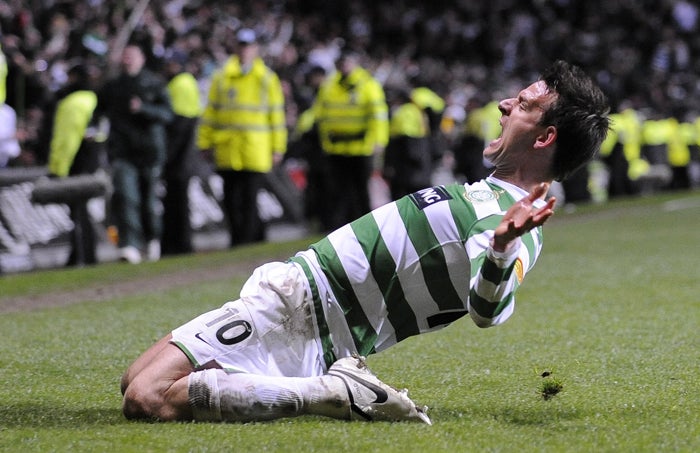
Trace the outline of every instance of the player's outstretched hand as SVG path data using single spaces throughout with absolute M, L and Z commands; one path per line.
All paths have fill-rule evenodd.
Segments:
M 503 252 L 513 240 L 534 228 L 542 225 L 552 216 L 554 205 L 556 201 L 555 197 L 549 198 L 544 207 L 537 209 L 533 205 L 536 200 L 545 196 L 549 188 L 549 183 L 540 183 L 534 187 L 528 195 L 510 207 L 497 227 L 494 234 L 493 249 L 498 252 Z

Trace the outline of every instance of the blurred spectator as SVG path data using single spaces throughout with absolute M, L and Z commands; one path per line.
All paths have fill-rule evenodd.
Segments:
M 15 111 L 12 107 L 4 103 L 0 104 L 0 168 L 7 167 L 8 163 L 20 155 L 21 149 L 17 137 L 17 120 Z
M 195 77 L 184 69 L 183 55 L 173 55 L 166 64 L 165 73 L 169 81 L 167 86 L 175 116 L 167 127 L 168 143 L 167 141 L 168 155 L 163 174 L 166 191 L 163 201 L 163 232 L 161 240 L 161 250 L 163 254 L 180 254 L 193 252 L 188 190 L 190 180 L 194 173 L 196 155 L 195 150 L 195 133 L 201 110 L 199 90 Z
M 368 70 L 360 66 L 360 55 L 352 50 L 345 50 L 336 61 L 336 71 L 321 86 L 313 107 L 315 120 L 318 124 L 322 148 L 327 155 L 329 174 L 331 185 L 330 196 L 334 203 L 331 227 L 336 228 L 370 211 L 369 180 L 374 168 L 374 160 L 383 152 L 389 137 L 388 109 L 383 88 Z
M 307 162 L 306 185 L 304 190 L 305 216 L 309 220 L 318 222 L 318 229 L 325 232 L 331 230 L 331 222 L 332 202 L 329 191 L 330 181 L 328 170 L 327 158 L 322 149 L 312 106 L 319 89 L 326 76 L 326 70 L 320 66 L 312 66 L 305 75 L 305 89 L 300 94 L 298 104 L 303 110 L 296 123 L 290 142 L 290 155 L 297 156 Z
M 17 121 L 15 109 L 5 103 L 6 99 L 6 87 L 8 67 L 5 55 L 2 51 L 2 47 L 0 44 L 0 168 L 5 167 L 9 161 L 20 155 L 20 147 L 17 138 Z
M 592 199 L 592 194 L 589 187 L 590 173 L 587 165 L 575 170 L 575 172 L 565 180 L 560 183 L 563 190 L 563 196 L 561 197 L 564 202 L 573 204 L 590 202 Z
M 113 178 L 112 213 L 118 232 L 118 246 L 121 259 L 133 264 L 141 262 L 143 251 L 148 260 L 154 261 L 160 259 L 160 240 L 162 232 L 162 222 L 157 191 L 167 155 L 166 142 L 166 125 L 174 118 L 165 82 L 161 77 L 144 68 L 146 57 L 142 48 L 135 44 L 129 44 L 124 48 L 121 59 L 122 72 L 103 86 L 98 95 L 98 108 L 111 121 L 108 148 Z
M 243 27 L 236 34 L 235 52 L 213 76 L 197 139 L 197 146 L 208 154 L 212 154 L 216 170 L 223 180 L 223 209 L 229 225 L 230 247 L 265 240 L 265 230 L 258 211 L 257 194 L 263 187 L 266 175 L 280 162 L 287 146 L 287 131 L 285 123 L 284 98 L 278 75 L 267 67 L 259 55 L 259 46 L 255 31 Z
M 468 102 L 465 122 L 463 124 L 462 135 L 457 139 L 453 149 L 455 161 L 454 174 L 464 177 L 468 183 L 472 183 L 487 176 L 491 171 L 491 165 L 485 162 L 482 151 L 485 145 L 498 136 L 500 132 L 500 121 L 501 114 L 496 101 L 487 102 L 479 95 L 474 95 Z
M 77 175 L 92 174 L 105 166 L 106 160 L 103 155 L 102 143 L 106 137 L 100 136 L 95 121 L 94 112 L 97 105 L 97 96 L 91 84 L 87 68 L 81 65 L 75 65 L 68 70 L 68 84 L 56 93 L 56 110 L 51 116 L 53 120 L 48 161 L 49 176 L 60 178 Z M 90 218 L 86 202 L 69 204 L 74 225 L 71 235 L 71 252 L 66 265 L 71 266 L 97 263 L 97 236 Z
M 434 91 L 426 86 L 419 84 L 411 90 L 410 97 L 411 101 L 420 108 L 427 117 L 427 122 L 428 128 L 427 133 L 430 144 L 430 152 L 433 163 L 442 157 L 446 143 L 441 130 L 442 116 L 446 106 L 445 100 Z
M 637 194 L 641 188 L 638 180 L 649 172 L 649 164 L 642 154 L 642 119 L 638 111 L 625 103 L 621 111 L 610 115 L 610 129 L 607 137 L 601 146 L 600 155 L 608 170 L 607 187 L 607 197 L 616 197 Z
M 41 108 L 48 96 L 48 82 L 45 77 L 46 68 L 46 62 L 40 58 L 34 59 L 34 53 L 27 48 L 40 39 L 32 32 L 32 39 L 22 40 L 18 35 L 2 34 L 2 50 L 7 61 L 6 97 L 5 102 L 14 108 L 19 118 L 23 120 L 28 119 L 31 108 Z
M 6 57 L 2 50 L 2 46 L 0 42 L 0 104 L 5 104 L 7 95 L 7 81 L 8 67 Z M 2 36 L 0 31 L 0 37 Z
M 677 118 L 671 117 L 669 118 L 650 118 L 645 120 L 642 125 L 643 151 L 652 165 L 669 165 L 671 172 L 669 180 L 662 188 L 677 190 L 690 188 L 690 176 L 688 172 L 691 158 L 690 145 L 694 135 L 694 126 L 690 123 L 681 123 Z
M 411 93 L 407 90 L 399 90 L 395 96 L 397 105 L 392 109 L 390 123 L 390 137 L 385 152 L 383 174 L 389 185 L 392 200 L 396 200 L 406 195 L 427 187 L 431 186 L 432 162 L 428 114 L 411 98 Z

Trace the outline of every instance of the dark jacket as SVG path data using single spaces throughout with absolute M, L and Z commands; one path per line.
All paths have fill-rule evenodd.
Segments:
M 122 74 L 106 83 L 98 94 L 98 111 L 110 119 L 110 132 L 108 146 L 110 159 L 126 159 L 138 165 L 163 165 L 166 159 L 166 126 L 174 117 L 165 81 L 156 74 L 144 69 L 136 77 Z M 133 97 L 139 97 L 142 102 L 141 111 L 134 113 L 130 112 L 130 102 Z

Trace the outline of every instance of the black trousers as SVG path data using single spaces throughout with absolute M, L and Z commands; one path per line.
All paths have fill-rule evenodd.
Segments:
M 373 167 L 373 156 L 350 156 L 328 155 L 329 182 L 331 195 L 329 208 L 332 230 L 340 227 L 349 222 L 354 220 L 370 211 L 369 182 Z
M 70 205 L 70 215 L 71 219 L 74 223 L 74 229 L 70 232 L 71 250 L 66 266 L 79 266 L 97 264 L 97 256 L 96 252 L 97 246 L 97 237 L 87 209 L 87 199 L 86 201 L 75 203 Z
M 264 184 L 265 174 L 260 172 L 229 170 L 220 170 L 216 170 L 223 180 L 223 189 L 224 193 L 222 207 L 229 226 L 230 240 L 230 247 L 243 244 L 263 241 L 265 237 L 264 225 L 260 218 L 257 205 L 257 194 Z
M 166 189 L 166 193 L 163 199 L 163 231 L 161 239 L 161 250 L 163 255 L 178 254 L 184 254 L 193 252 L 192 235 L 192 230 L 190 219 L 189 199 L 188 192 L 189 180 L 177 178 L 165 179 Z
M 176 115 L 174 120 L 168 126 L 168 157 L 163 173 L 163 177 L 166 188 L 166 193 L 163 199 L 163 230 L 161 240 L 161 250 L 164 255 L 189 253 L 193 251 L 188 190 L 195 163 L 195 153 L 194 140 L 198 119 Z

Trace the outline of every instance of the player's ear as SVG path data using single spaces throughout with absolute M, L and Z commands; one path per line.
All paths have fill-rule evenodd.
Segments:
M 557 130 L 555 126 L 550 125 L 545 128 L 542 133 L 537 136 L 534 146 L 536 149 L 540 149 L 545 148 L 551 146 L 555 143 L 557 136 Z

